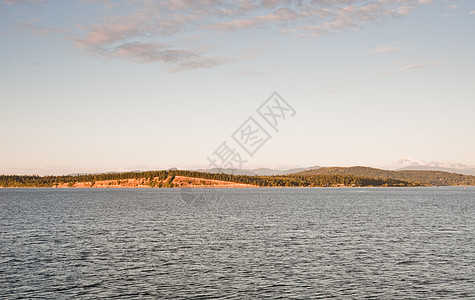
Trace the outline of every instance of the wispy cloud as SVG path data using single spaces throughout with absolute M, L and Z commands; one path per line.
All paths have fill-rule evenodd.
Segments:
M 25 4 L 43 4 L 48 2 L 48 0 L 4 0 L 0 3 L 2 3 L 6 5 Z
M 217 58 L 201 56 L 199 49 L 186 50 L 174 49 L 170 46 L 151 42 L 147 43 L 131 42 L 132 43 L 123 44 L 114 48 L 103 51 L 99 49 L 94 53 L 103 56 L 111 56 L 117 58 L 123 58 L 132 60 L 141 63 L 159 62 L 175 66 L 174 70 L 202 68 L 208 68 L 223 63 L 222 59 Z
M 409 48 L 401 46 L 387 45 L 382 45 L 384 46 L 380 46 L 370 51 L 369 52 L 369 53 L 374 54 L 379 54 L 395 52 L 405 51 L 409 50 Z
M 398 69 L 392 71 L 381 73 L 379 74 L 384 76 L 393 75 L 403 72 L 416 69 L 425 69 L 435 67 L 440 67 L 448 65 L 446 60 L 439 60 L 437 61 L 428 61 L 418 62 L 407 64 L 403 66 Z
M 28 31 L 34 34 L 38 35 L 42 35 L 44 36 L 49 35 L 55 33 L 63 34 L 67 34 L 68 32 L 69 31 L 60 28 L 50 27 L 38 25 L 32 23 L 26 22 L 18 22 L 13 28 L 16 30 L 20 30 Z
M 432 2 L 427 0 L 341 0 L 325 1 L 241 0 L 226 1 L 222 0 L 138 0 L 126 2 L 112 2 L 105 0 L 82 0 L 85 5 L 107 10 L 107 17 L 99 18 L 97 24 L 76 24 L 77 30 L 64 35 L 78 47 L 89 53 L 103 57 L 119 58 L 142 63 L 161 63 L 175 66 L 178 69 L 206 68 L 229 62 L 236 61 L 236 58 L 218 58 L 211 50 L 209 38 L 222 39 L 222 34 L 231 31 L 256 31 L 264 28 L 273 32 L 299 35 L 316 36 L 338 32 L 348 32 L 358 30 L 390 18 L 397 18 L 406 16 L 418 5 Z M 203 37 L 199 42 L 199 46 L 191 48 L 181 42 L 183 35 L 197 33 Z M 3 0 L 10 5 L 24 3 L 46 3 L 46 0 Z M 402 50 L 393 48 L 379 49 L 380 53 Z M 37 24 L 36 31 L 41 32 Z
M 475 9 L 474 11 L 470 11 L 469 14 L 470 15 L 475 15 Z

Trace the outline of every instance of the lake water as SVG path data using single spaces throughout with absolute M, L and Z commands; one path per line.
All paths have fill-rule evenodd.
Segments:
M 134 298 L 182 298 L 205 299 L 217 297 L 230 299 L 269 298 L 345 298 L 350 299 L 475 298 L 475 188 L 432 188 L 285 188 L 188 190 L 164 189 L 0 189 L 0 298 L 94 298 L 105 297 Z

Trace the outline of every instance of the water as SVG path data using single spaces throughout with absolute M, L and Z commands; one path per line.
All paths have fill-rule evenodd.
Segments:
M 161 189 L 0 189 L 0 298 L 113 298 L 255 298 L 406 298 L 475 298 L 475 188 L 426 188 L 256 189 L 216 189 L 199 198 L 189 198 L 189 193 L 201 193 L 197 190 Z

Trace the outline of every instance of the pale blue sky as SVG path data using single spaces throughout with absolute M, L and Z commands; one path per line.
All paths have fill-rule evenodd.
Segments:
M 309 1 L 250 0 L 80 1 L 2 0 L 0 6 L 0 124 L 2 128 L 0 154 L 0 173 L 51 174 L 178 167 L 183 168 L 207 168 L 208 157 L 224 140 L 232 143 L 231 134 L 276 90 L 296 111 L 295 116 L 281 124 L 278 133 L 269 131 L 273 137 L 252 157 L 244 157 L 249 162 L 243 167 L 347 166 L 351 165 L 388 166 L 405 155 L 429 161 L 454 162 L 475 166 L 475 1 L 384 0 L 376 1 L 349 0 Z

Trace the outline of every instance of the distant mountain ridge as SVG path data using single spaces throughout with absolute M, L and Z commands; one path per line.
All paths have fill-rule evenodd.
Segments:
M 428 162 L 415 158 L 408 157 L 404 157 L 399 160 L 393 164 L 392 169 L 397 170 L 417 170 L 440 171 L 452 173 L 457 173 L 467 175 L 475 175 L 475 166 L 469 166 L 464 164 L 458 163 L 447 163 L 432 161 Z
M 305 171 L 315 169 L 321 168 L 321 166 L 312 166 L 314 167 L 303 168 L 283 169 L 285 170 L 277 169 L 266 168 L 248 169 L 233 169 L 229 168 L 225 169 L 216 168 L 210 169 L 201 169 L 197 170 L 198 172 L 215 173 L 220 173 L 233 175 L 258 176 L 268 176 L 287 175 Z
M 318 175 L 349 175 L 373 178 L 402 180 L 417 183 L 421 183 L 425 185 L 445 186 L 456 185 L 475 185 L 475 176 L 467 175 L 456 173 L 451 173 L 442 171 L 426 170 L 398 170 L 396 171 L 379 169 L 359 166 L 353 167 L 325 167 L 296 173 L 291 175 L 305 176 Z
M 431 166 L 410 166 L 402 168 L 396 170 L 402 171 L 405 170 L 416 170 L 435 171 L 439 171 L 451 173 L 456 173 L 466 175 L 475 176 L 475 168 L 466 168 L 462 169 L 448 168 L 439 167 Z

